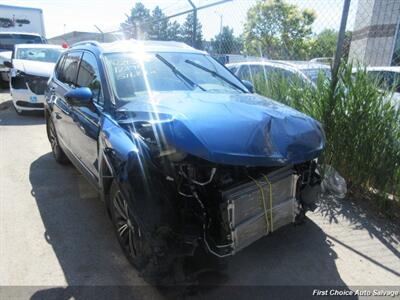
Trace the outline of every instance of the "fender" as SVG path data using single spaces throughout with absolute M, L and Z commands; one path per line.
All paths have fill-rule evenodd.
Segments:
M 120 186 L 121 190 L 127 193 L 126 197 L 130 199 L 131 195 L 129 173 L 136 173 L 141 180 L 146 180 L 149 166 L 152 165 L 148 147 L 139 135 L 129 132 L 121 127 L 107 115 L 103 115 L 100 124 L 101 128 L 98 142 L 99 146 L 99 172 L 100 176 L 99 185 L 102 200 L 105 201 L 108 208 L 109 202 L 108 195 L 109 189 L 113 180 Z

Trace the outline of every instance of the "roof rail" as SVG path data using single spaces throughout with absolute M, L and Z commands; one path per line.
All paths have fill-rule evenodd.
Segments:
M 87 45 L 100 46 L 100 43 L 98 41 L 92 40 L 86 40 L 88 41 L 83 41 L 75 43 L 70 46 L 71 47 L 82 45 Z

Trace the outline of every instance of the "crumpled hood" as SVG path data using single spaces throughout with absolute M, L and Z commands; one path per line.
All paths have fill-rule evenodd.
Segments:
M 13 65 L 14 69 L 16 69 L 30 75 L 33 75 L 45 77 L 49 77 L 52 75 L 55 65 L 55 63 L 44 62 L 29 60 L 13 59 Z
M 313 119 L 289 107 L 267 98 L 252 94 L 224 94 L 201 92 L 179 92 L 154 94 L 151 102 L 148 97 L 142 97 L 121 107 L 119 111 L 126 111 L 125 117 L 119 121 L 124 123 L 129 122 L 152 120 L 159 124 L 157 128 L 161 130 L 167 142 L 180 150 L 215 163 L 251 166 L 275 166 L 299 163 L 313 159 L 323 150 L 325 143 L 324 133 L 319 123 Z

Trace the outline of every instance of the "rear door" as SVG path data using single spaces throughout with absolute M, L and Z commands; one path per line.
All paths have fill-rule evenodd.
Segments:
M 76 83 L 76 87 L 86 87 L 90 88 L 93 94 L 93 106 L 89 107 L 74 105 L 71 110 L 73 125 L 70 131 L 71 150 L 78 156 L 79 160 L 83 163 L 86 170 L 90 172 L 91 177 L 96 180 L 98 177 L 98 163 L 97 165 L 98 151 L 97 142 L 98 140 L 100 115 L 102 111 L 104 100 L 98 64 L 95 57 L 91 52 L 85 51 L 82 57 L 79 69 Z
M 52 80 L 49 87 L 51 96 L 50 96 L 53 100 L 53 110 L 52 119 L 54 123 L 59 141 L 66 149 L 71 152 L 70 133 L 73 123 L 71 112 L 71 106 L 66 101 L 64 95 L 70 90 L 76 87 L 76 82 L 82 51 L 72 51 L 65 54 L 63 59 L 59 62 L 63 64 L 57 67 L 54 80 Z

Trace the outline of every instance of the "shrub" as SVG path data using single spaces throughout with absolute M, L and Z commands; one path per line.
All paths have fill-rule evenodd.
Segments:
M 389 194 L 400 196 L 400 127 L 399 108 L 390 101 L 391 93 L 385 92 L 378 89 L 377 82 L 371 80 L 364 69 L 352 74 L 352 64 L 340 66 L 337 84 L 321 76 L 317 79 L 316 86 L 307 85 L 299 81 L 289 81 L 277 75 L 268 76 L 267 80 L 262 76 L 256 76 L 253 80 L 256 91 L 263 95 L 291 106 L 313 117 L 322 123 L 327 137 L 327 146 L 321 159 L 324 163 L 333 165 L 346 179 L 350 192 L 360 191 L 367 192 L 378 191 L 380 196 Z

